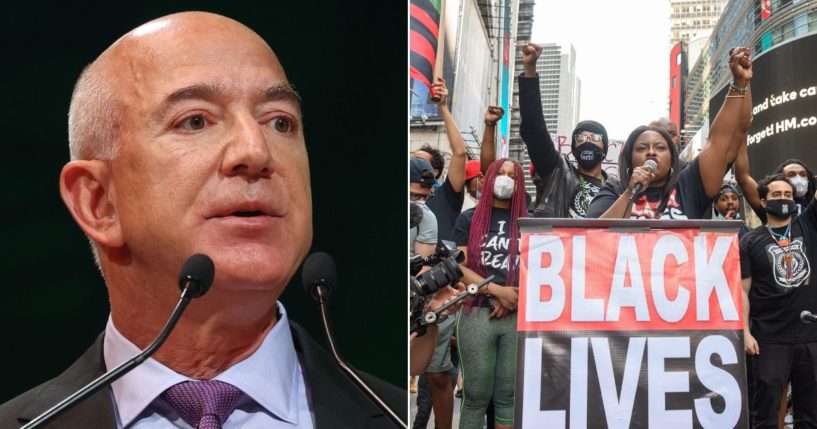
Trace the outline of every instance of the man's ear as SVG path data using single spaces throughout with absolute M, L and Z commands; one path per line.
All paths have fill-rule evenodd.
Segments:
M 63 167 L 60 177 L 60 194 L 68 209 L 81 229 L 95 242 L 105 247 L 113 248 L 122 247 L 124 243 L 121 227 L 112 198 L 109 165 L 106 161 L 94 160 L 81 160 L 70 162 Z
M 765 198 L 761 198 L 760 200 L 760 204 L 762 208 L 765 208 L 766 206 L 766 200 Z

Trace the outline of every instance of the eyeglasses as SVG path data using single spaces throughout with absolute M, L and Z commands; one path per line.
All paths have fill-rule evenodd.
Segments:
M 432 194 L 424 194 L 412 192 L 410 192 L 410 201 L 414 202 L 421 201 L 426 201 Z
M 599 143 L 603 141 L 603 136 L 599 134 L 593 134 L 589 135 L 583 134 L 576 134 L 575 139 L 576 143 L 581 144 L 587 142 Z

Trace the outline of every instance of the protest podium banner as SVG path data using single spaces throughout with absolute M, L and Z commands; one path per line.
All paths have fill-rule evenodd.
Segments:
M 515 423 L 521 428 L 745 428 L 749 424 L 746 409 L 746 375 L 742 328 L 742 299 L 738 239 L 739 221 L 680 221 L 601 219 L 520 219 L 520 270 Z

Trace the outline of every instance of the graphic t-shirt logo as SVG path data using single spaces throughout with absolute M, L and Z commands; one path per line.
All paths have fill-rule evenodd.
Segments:
M 581 180 L 574 197 L 568 209 L 570 218 L 585 218 L 587 209 L 594 196 L 599 193 L 600 187 L 587 180 Z
M 662 213 L 657 213 L 657 207 L 661 201 L 648 201 L 647 196 L 643 195 L 634 202 L 631 211 L 630 219 L 688 219 L 687 215 L 683 212 L 677 198 L 677 189 L 673 189 L 668 200 L 667 205 Z
M 810 266 L 807 258 L 805 257 L 802 238 L 798 238 L 794 239 L 789 249 L 791 258 L 790 267 L 791 271 L 789 276 L 786 258 L 786 252 L 777 245 L 773 244 L 769 245 L 767 249 L 773 269 L 773 276 L 777 285 L 782 288 L 791 290 L 790 289 L 798 287 L 804 283 L 808 284 L 810 273 Z

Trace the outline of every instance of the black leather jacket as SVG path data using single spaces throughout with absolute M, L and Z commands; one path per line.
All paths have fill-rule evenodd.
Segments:
M 536 196 L 533 212 L 533 217 L 562 218 L 570 217 L 569 211 L 570 201 L 573 197 L 579 185 L 579 172 L 569 161 L 567 155 L 560 154 L 556 149 L 546 125 L 542 110 L 538 75 L 534 77 L 527 77 L 520 75 L 518 79 L 519 89 L 519 100 L 521 121 L 520 126 L 520 135 L 528 150 L 529 155 L 536 171 L 534 182 L 536 186 Z

